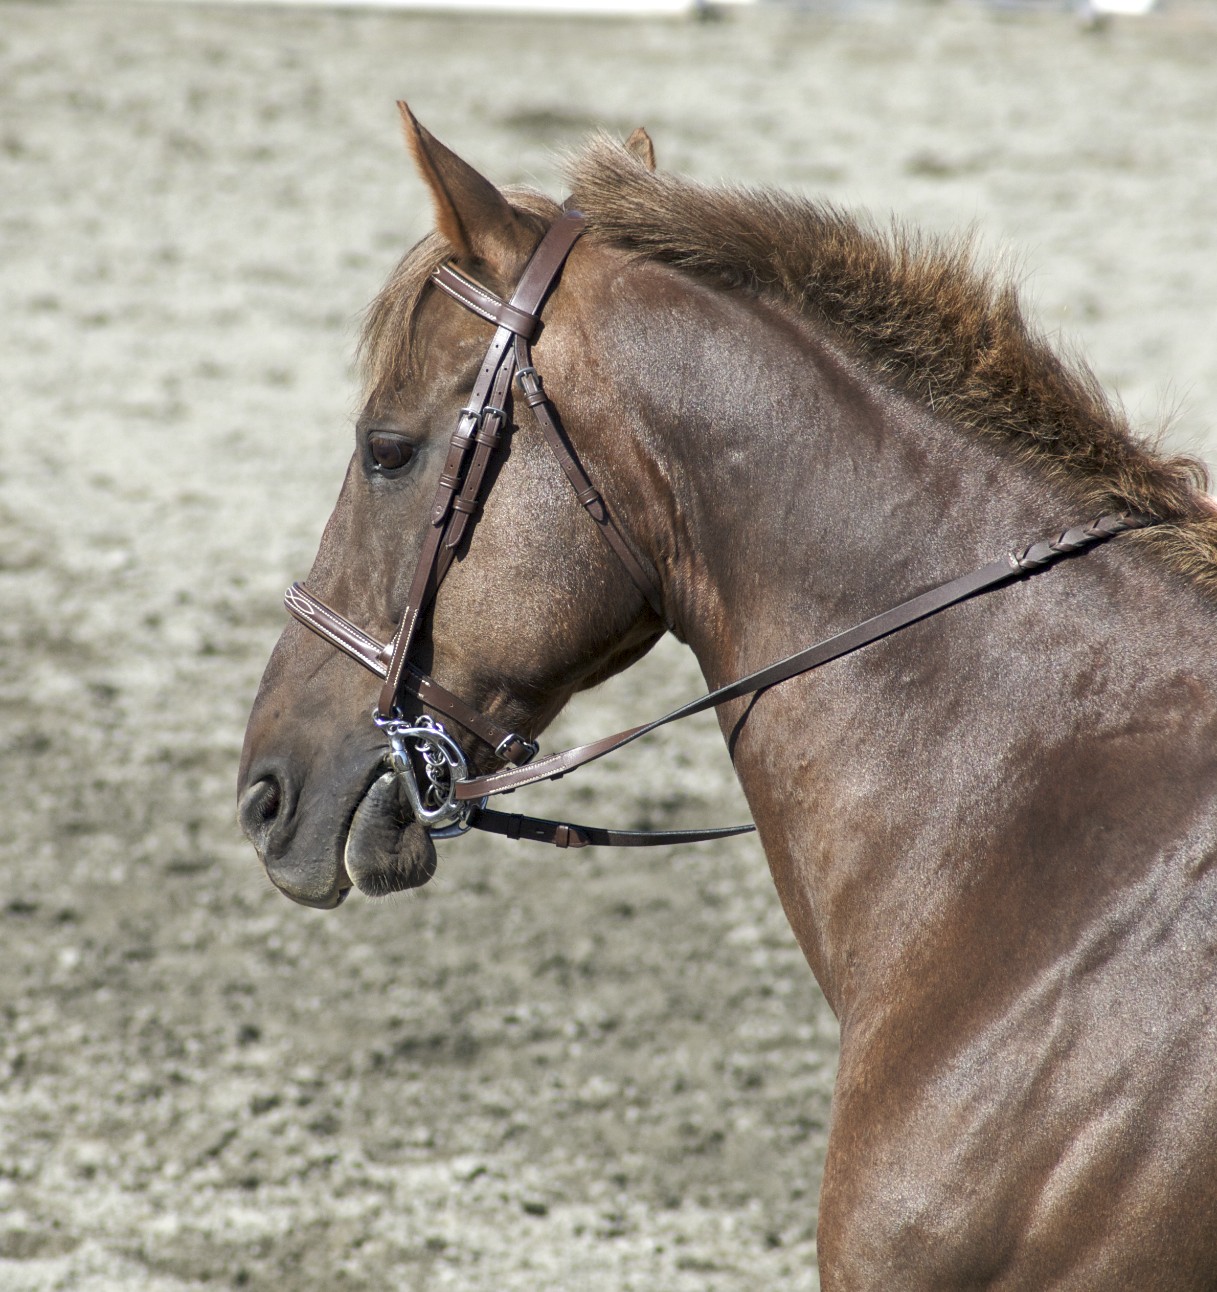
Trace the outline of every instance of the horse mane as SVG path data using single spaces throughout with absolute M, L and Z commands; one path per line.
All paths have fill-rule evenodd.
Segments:
M 892 384 L 963 428 L 1003 443 L 1017 457 L 1037 463 L 1096 513 L 1127 508 L 1146 511 L 1172 523 L 1141 532 L 1135 540 L 1165 548 L 1172 565 L 1217 593 L 1217 509 L 1205 493 L 1209 481 L 1204 465 L 1191 456 L 1165 454 L 1134 433 L 1084 362 L 1062 358 L 1024 317 L 1014 285 L 996 272 L 979 268 L 972 238 L 933 238 L 895 222 L 887 229 L 833 206 L 770 190 L 706 186 L 681 177 L 649 170 L 611 137 L 601 134 L 567 164 L 575 205 L 589 217 L 589 235 L 731 289 L 744 289 L 783 304 L 816 324 L 836 344 Z
M 1159 548 L 1172 567 L 1217 594 L 1217 507 L 1207 495 L 1208 473 L 1195 457 L 1165 453 L 1132 430 L 1123 411 L 1111 403 L 1086 363 L 1062 357 L 1024 317 L 1014 284 L 994 271 L 979 267 L 972 238 L 937 239 L 895 222 L 888 229 L 834 206 L 771 190 L 707 186 L 671 174 L 651 171 L 610 136 L 601 133 L 568 162 L 575 205 L 588 216 L 588 236 L 672 266 L 727 289 L 744 289 L 782 304 L 815 323 L 833 342 L 897 389 L 929 405 L 937 414 L 976 434 L 991 438 L 1062 483 L 1094 514 L 1127 508 L 1149 512 L 1167 522 L 1127 539 Z M 365 378 L 371 389 L 399 380 L 411 363 L 415 313 L 430 275 L 451 253 L 443 239 L 433 233 L 407 254 L 368 312 L 360 347 Z M 558 213 L 554 202 L 529 190 L 509 190 L 513 206 L 548 221 Z

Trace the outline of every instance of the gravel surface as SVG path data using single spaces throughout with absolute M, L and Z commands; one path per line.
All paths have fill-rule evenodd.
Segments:
M 753 841 L 636 856 L 555 854 L 487 839 L 448 845 L 435 883 L 418 893 L 318 914 L 274 894 L 233 824 L 233 783 L 246 712 L 282 620 L 281 589 L 306 570 L 345 463 L 357 393 L 350 366 L 359 313 L 429 213 L 402 151 L 392 102 L 405 94 L 430 128 L 498 180 L 561 187 L 554 155 L 596 127 L 651 129 L 662 165 L 710 178 L 781 184 L 946 230 L 975 224 L 987 248 L 1014 261 L 1042 324 L 1080 345 L 1147 428 L 1174 412 L 1173 443 L 1217 450 L 1217 12 L 1199 2 L 1091 32 L 1065 12 L 995 13 L 961 3 L 868 5 L 854 14 L 743 10 L 717 22 L 547 22 L 343 11 L 0 1 L 0 1026 L 0 1290 L 183 1292 L 187 1289 L 735 1292 L 815 1288 L 816 1201 L 835 1065 L 836 1026 L 794 944 Z M 744 811 L 716 728 L 680 729 L 520 805 L 583 819 L 668 826 L 738 819 Z M 620 727 L 697 691 L 696 666 L 665 646 L 629 675 L 580 702 L 550 735 L 555 745 Z

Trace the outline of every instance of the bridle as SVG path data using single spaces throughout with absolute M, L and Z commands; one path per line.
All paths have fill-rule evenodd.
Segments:
M 465 702 L 409 662 L 420 624 L 482 505 L 486 472 L 504 435 L 512 429 L 511 393 L 514 380 L 584 509 L 660 621 L 667 623 L 656 578 L 645 559 L 636 553 L 583 468 L 531 359 L 530 344 L 539 331 L 541 310 L 586 222 L 580 213 L 567 210 L 549 227 L 507 302 L 447 263 L 433 273 L 433 285 L 496 328 L 488 350 L 452 437 L 398 630 L 390 643 L 382 644 L 295 582 L 286 594 L 285 606 L 298 621 L 384 680 L 372 719 L 389 740 L 389 758 L 416 817 L 435 838 L 451 837 L 472 828 L 568 848 L 596 844 L 639 846 L 705 841 L 751 831 L 752 825 L 700 830 L 622 831 L 499 812 L 485 807 L 489 797 L 561 776 L 674 721 L 760 691 L 843 656 L 967 598 L 1027 576 L 1129 530 L 1159 523 L 1157 518 L 1133 510 L 1114 513 L 1002 557 L 970 573 L 937 586 L 854 627 L 704 695 L 655 720 L 575 748 L 537 759 L 538 746 Z M 440 721 L 423 712 L 407 717 L 407 709 L 421 706 L 441 714 L 489 746 L 505 767 L 482 776 L 470 776 L 466 754 Z

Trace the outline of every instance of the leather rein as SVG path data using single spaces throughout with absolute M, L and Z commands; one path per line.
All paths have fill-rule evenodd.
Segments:
M 496 328 L 486 356 L 452 436 L 398 632 L 384 645 L 295 582 L 284 597 L 287 610 L 301 623 L 383 680 L 373 719 L 389 740 L 389 758 L 417 818 L 435 838 L 453 837 L 471 828 L 562 847 L 663 845 L 717 839 L 752 831 L 752 825 L 700 830 L 624 831 L 499 812 L 485 806 L 489 797 L 562 776 L 676 720 L 758 692 L 852 652 L 972 596 L 1028 576 L 1123 533 L 1158 523 L 1157 518 L 1131 510 L 1107 515 L 1000 558 L 972 572 L 939 585 L 857 625 L 687 703 L 657 719 L 571 749 L 537 758 L 537 745 L 469 705 L 411 664 L 409 657 L 421 621 L 483 503 L 482 488 L 487 469 L 502 438 L 513 429 L 510 411 L 512 385 L 515 381 L 582 505 L 660 621 L 667 622 L 655 577 L 623 535 L 605 501 L 589 480 L 531 361 L 530 345 L 541 325 L 540 312 L 585 224 L 583 215 L 569 210 L 554 222 L 534 252 L 508 302 L 446 263 L 431 276 L 433 285 Z M 425 713 L 404 717 L 409 699 L 446 717 L 490 747 L 505 766 L 489 774 L 471 777 L 464 751 L 440 722 Z

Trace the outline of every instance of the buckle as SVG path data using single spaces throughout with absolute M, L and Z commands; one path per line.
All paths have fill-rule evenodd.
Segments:
M 530 405 L 544 396 L 542 377 L 533 365 L 525 365 L 517 369 L 516 378 Z
M 540 745 L 536 742 L 527 740 L 515 733 L 509 733 L 495 749 L 495 756 L 504 761 L 519 765 L 526 764 L 536 757 Z M 512 756 L 517 747 L 524 753 L 523 757 Z

